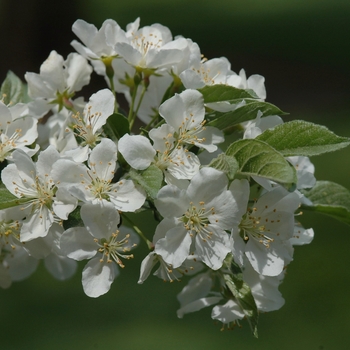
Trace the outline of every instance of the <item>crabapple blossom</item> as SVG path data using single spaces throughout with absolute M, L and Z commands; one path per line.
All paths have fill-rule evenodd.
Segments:
M 59 110 L 65 107 L 72 111 L 75 107 L 72 98 L 76 92 L 81 90 L 83 86 L 89 84 L 92 68 L 87 62 L 85 58 L 75 52 L 68 55 L 67 60 L 64 61 L 63 57 L 53 50 L 45 62 L 40 66 L 40 74 L 28 72 L 24 75 L 28 83 L 28 94 L 34 101 L 29 106 L 31 113 L 39 118 L 45 114 L 56 104 Z
M 20 206 L 21 209 L 28 208 L 32 209 L 26 217 L 21 228 L 20 240 L 24 242 L 40 237 L 45 237 L 54 221 L 61 219 L 67 219 L 68 214 L 76 207 L 76 200 L 67 193 L 60 191 L 60 195 L 65 201 L 56 203 L 57 195 L 54 181 L 51 176 L 52 165 L 59 159 L 59 153 L 51 146 L 39 154 L 37 163 L 34 163 L 30 157 L 20 149 L 13 152 L 13 163 L 8 165 L 2 172 L 2 181 L 11 193 L 23 201 L 23 206 Z
M 127 42 L 120 42 L 116 43 L 115 48 L 118 54 L 127 62 L 138 69 L 144 70 L 155 71 L 160 68 L 168 67 L 181 61 L 183 57 L 182 50 L 187 47 L 187 42 L 185 38 L 172 39 L 172 34 L 168 28 L 160 24 L 154 24 L 150 26 L 139 28 L 139 21 L 135 21 L 132 30 L 128 30 L 129 34 Z
M 90 259 L 83 270 L 82 277 L 82 282 L 85 294 L 91 297 L 97 297 L 108 292 L 113 281 L 119 274 L 118 264 L 123 269 L 124 265 L 121 259 L 129 259 L 134 256 L 128 253 L 136 244 L 139 240 L 129 233 L 125 234 L 119 231 L 120 218 L 118 212 L 112 204 L 107 202 L 101 202 L 97 204 L 88 203 L 83 205 L 81 209 L 81 216 L 84 223 L 85 227 L 70 228 L 63 233 L 60 240 L 61 251 L 66 255 L 71 258 L 78 261 L 86 259 Z
M 291 245 L 288 240 L 292 238 L 294 231 L 294 212 L 300 204 L 299 196 L 295 193 L 289 193 L 283 188 L 279 186 L 261 196 L 247 212 L 243 216 L 238 228 L 232 230 L 231 237 L 233 244 L 231 249 L 236 261 L 243 266 L 243 257 L 240 253 L 244 252 L 250 263 L 259 274 L 266 276 L 276 276 L 280 274 L 286 264 L 292 260 L 292 256 Z M 244 208 L 248 202 L 249 193 L 241 190 L 241 193 L 246 193 L 246 199 L 240 203 Z
M 37 119 L 28 116 L 22 117 L 16 114 L 14 109 L 10 108 L 0 101 L 0 163 L 6 159 L 11 159 L 12 152 L 16 149 L 20 149 L 30 155 L 33 155 L 38 148 L 35 150 L 26 147 L 34 143 L 38 136 L 37 127 Z
M 80 54 L 91 62 L 94 67 L 94 69 L 98 74 L 103 75 L 106 73 L 106 63 L 108 67 L 111 61 L 118 55 L 115 49 L 116 42 L 126 42 L 127 40 L 126 34 L 114 20 L 109 19 L 103 22 L 102 26 L 99 30 L 92 24 L 90 24 L 83 20 L 79 19 L 72 25 L 72 30 L 82 42 L 84 46 L 76 40 L 72 40 L 71 44 L 76 50 Z
M 176 147 L 173 137 L 168 132 L 172 129 L 167 124 L 163 124 L 161 127 L 151 130 L 150 136 L 154 141 L 153 145 L 146 137 L 139 135 L 131 135 L 125 134 L 119 141 L 119 150 L 127 162 L 134 168 L 139 170 L 143 170 L 147 168 L 153 163 L 163 171 L 167 183 L 172 183 L 176 180 L 191 179 L 199 170 L 200 163 L 197 156 L 181 147 Z
M 97 142 L 101 139 L 100 135 L 102 126 L 106 123 L 108 117 L 113 113 L 114 109 L 114 97 L 110 90 L 106 89 L 103 89 L 92 95 L 89 100 L 84 109 L 82 117 L 79 113 L 73 115 L 74 122 L 73 127 L 77 136 L 83 139 L 82 146 L 89 145 L 87 146 L 91 147 L 95 146 Z
M 194 254 L 210 268 L 216 270 L 220 268 L 224 259 L 229 251 L 229 237 L 225 230 L 230 229 L 236 220 L 231 213 L 235 210 L 236 204 L 231 192 L 227 189 L 228 181 L 225 174 L 212 168 L 202 168 L 192 179 L 186 190 L 181 190 L 173 185 L 164 186 L 159 192 L 155 203 L 157 208 L 167 223 L 165 237 L 156 241 L 155 252 L 162 256 L 164 260 L 175 268 L 181 265 L 190 254 L 192 248 Z
M 56 182 L 59 189 L 64 189 L 77 199 L 85 203 L 94 203 L 111 201 L 116 209 L 123 211 L 134 211 L 142 206 L 145 200 L 145 195 L 143 190 L 135 186 L 132 180 L 126 180 L 122 179 L 115 183 L 111 182 L 115 176 L 117 155 L 117 147 L 115 143 L 109 139 L 104 138 L 91 152 L 88 162 L 88 166 L 81 164 L 69 159 L 60 159 L 54 164 L 52 175 Z
M 195 90 L 186 90 L 180 94 L 176 94 L 161 105 L 159 109 L 160 114 L 173 129 L 173 136 L 179 145 L 193 145 L 206 150 L 209 152 L 214 152 L 217 148 L 216 144 L 220 143 L 224 141 L 223 133 L 219 130 L 217 128 L 204 126 L 206 121 L 204 120 L 205 114 L 204 102 L 202 94 Z

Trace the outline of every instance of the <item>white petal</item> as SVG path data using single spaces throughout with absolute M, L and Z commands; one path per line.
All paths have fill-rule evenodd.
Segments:
M 115 234 L 118 230 L 118 225 L 120 221 L 119 214 L 115 207 L 111 203 L 107 202 L 100 202 L 100 204 L 92 204 L 88 203 L 84 204 L 81 208 L 81 217 L 86 227 L 87 231 L 89 231 L 91 235 L 97 238 L 102 239 L 102 238 L 109 239 L 114 232 Z
M 89 165 L 92 170 L 96 173 L 96 177 L 108 181 L 113 179 L 114 175 L 114 171 L 116 167 L 117 151 L 117 147 L 113 141 L 109 139 L 104 138 L 92 151 L 90 155 L 89 161 Z
M 280 274 L 283 270 L 285 263 L 283 257 L 276 250 L 271 247 L 267 249 L 263 244 L 250 239 L 246 245 L 246 255 L 249 261 L 256 272 L 265 276 L 276 276 Z
M 126 134 L 119 140 L 118 145 L 119 151 L 123 156 L 128 163 L 135 169 L 140 170 L 146 169 L 150 165 L 154 158 L 156 154 L 156 152 L 147 138 L 140 135 L 135 135 L 131 136 L 128 134 Z
M 206 203 L 210 202 L 222 192 L 227 190 L 228 180 L 225 174 L 222 172 L 210 167 L 203 167 L 191 180 L 191 182 L 186 192 L 193 202 L 198 203 L 202 201 Z
M 25 242 L 40 237 L 45 237 L 54 221 L 53 215 L 50 209 L 45 206 L 40 207 L 42 208 L 37 207 L 33 207 L 31 215 L 29 215 L 23 223 L 21 230 L 20 236 L 21 238 L 21 242 Z
M 113 114 L 114 108 L 115 99 L 112 92 L 108 89 L 103 89 L 94 94 L 90 97 L 89 102 L 85 107 L 83 112 L 84 116 L 85 123 L 92 126 L 93 135 L 98 130 L 105 124 L 108 117 Z
M 114 184 L 111 190 L 108 194 L 110 200 L 117 209 L 122 211 L 129 212 L 133 212 L 140 208 L 144 204 L 146 197 L 144 190 L 140 187 L 136 187 L 132 180 L 120 180 L 118 183 Z
M 189 124 L 194 127 L 199 125 L 203 121 L 205 112 L 204 105 L 203 95 L 196 90 L 192 90 L 188 89 L 181 93 L 182 94 L 177 94 L 163 103 L 159 108 L 159 113 L 166 121 L 170 125 L 177 131 L 182 125 L 182 123 Z
M 225 305 L 218 305 L 213 308 L 211 316 L 214 319 L 218 320 L 224 324 L 228 324 L 236 320 L 241 319 L 245 316 L 245 315 L 242 309 L 234 300 L 230 299 Z
M 190 203 L 190 199 L 186 196 L 186 192 L 177 188 L 176 186 L 172 185 L 167 185 L 160 189 L 158 193 L 157 198 L 155 201 L 155 204 L 158 210 L 163 217 L 167 217 L 169 218 L 182 216 L 186 211 Z
M 149 276 L 151 272 L 152 269 L 159 260 L 158 261 L 157 255 L 153 252 L 151 252 L 145 257 L 141 263 L 139 281 L 138 279 L 138 284 L 142 284 Z
M 108 292 L 112 283 L 119 273 L 119 269 L 115 263 L 108 263 L 104 260 L 102 263 L 100 260 L 100 255 L 92 259 L 88 262 L 84 268 L 82 274 L 82 283 L 84 291 L 87 296 L 95 298 L 100 296 Z
M 53 254 L 51 254 L 45 258 L 44 262 L 46 269 L 50 272 L 53 277 L 59 280 L 65 280 L 73 276 L 77 269 L 77 262 L 69 258 L 52 253 Z
M 81 19 L 77 19 L 74 23 L 72 27 L 72 30 L 75 34 L 85 45 L 89 46 L 89 44 L 92 38 L 94 38 L 97 33 L 98 32 L 96 27 L 92 24 L 90 24 L 85 21 Z
M 92 72 L 92 67 L 88 63 L 86 59 L 80 55 L 76 53 L 72 53 L 68 55 L 66 62 L 66 68 L 68 76 L 67 77 L 67 84 L 69 91 L 73 92 L 81 90 L 83 86 L 88 85 L 90 81 L 90 76 Z
M 73 259 L 78 261 L 91 258 L 96 255 L 98 247 L 96 243 L 90 233 L 83 227 L 75 227 L 67 230 L 63 233 L 61 237 L 60 242 L 61 253 Z
M 185 305 L 179 309 L 177 311 L 177 315 L 179 318 L 183 318 L 184 314 L 185 314 L 201 310 L 202 308 L 213 305 L 217 303 L 221 300 L 222 300 L 222 297 L 218 297 L 214 296 L 216 297 L 209 297 L 201 298 Z
M 70 195 L 69 191 L 66 188 L 62 187 L 57 190 L 52 207 L 56 215 L 61 219 L 66 220 L 68 219 L 68 215 L 77 207 L 77 203 L 78 203 L 77 199 Z
M 227 255 L 230 251 L 229 243 L 229 239 L 227 233 L 219 228 L 209 224 L 207 228 L 212 234 L 204 239 L 201 235 L 197 233 L 195 241 L 195 245 L 196 249 L 195 252 L 198 256 L 207 266 L 213 270 L 217 270 L 222 267 L 223 260 L 225 259 Z
M 163 257 L 164 261 L 172 265 L 173 269 L 179 267 L 185 260 L 188 257 L 192 240 L 186 229 L 181 224 L 169 230 L 166 234 L 165 238 L 158 240 L 155 247 L 155 252 Z

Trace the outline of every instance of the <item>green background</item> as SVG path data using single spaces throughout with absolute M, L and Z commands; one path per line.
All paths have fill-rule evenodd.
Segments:
M 139 265 L 146 253 L 144 248 L 137 249 L 135 259 L 126 262 L 126 267 L 115 281 L 109 293 L 97 299 L 89 299 L 83 292 L 81 285 L 81 264 L 75 278 L 65 282 L 54 281 L 41 264 L 36 273 L 26 281 L 15 283 L 9 290 L 0 290 L 0 345 L 1 349 L 189 349 L 226 349 L 345 350 L 350 348 L 350 303 L 349 292 L 350 280 L 349 227 L 332 219 L 307 212 L 300 219 L 306 227 L 313 226 L 316 237 L 310 246 L 296 247 L 294 260 L 288 268 L 287 275 L 280 289 L 286 301 L 285 307 L 278 311 L 260 315 L 258 340 L 252 337 L 245 321 L 242 329 L 220 332 L 221 327 L 210 319 L 210 309 L 194 314 L 187 315 L 180 321 L 176 316 L 177 303 L 176 296 L 186 282 L 165 283 L 152 276 L 142 285 L 137 284 Z M 122 0 L 117 1 L 99 0 L 49 2 L 42 0 L 20 1 L 0 0 L 0 37 L 2 45 L 0 61 L 0 77 L 2 81 L 9 68 L 21 77 L 27 71 L 38 72 L 40 65 L 54 48 L 65 57 L 72 50 L 69 44 L 74 37 L 70 30 L 72 23 L 79 17 L 100 27 L 104 19 L 113 18 L 123 27 L 140 15 L 142 26 L 158 22 L 169 27 L 174 35 L 188 36 L 199 44 L 204 55 L 209 58 L 227 56 L 235 72 L 244 67 L 248 75 L 258 73 L 266 77 L 267 100 L 290 114 L 284 120 L 303 119 L 326 125 L 340 136 L 350 136 L 349 106 L 350 50 L 350 1 L 300 0 L 291 1 L 271 0 L 160 1 Z M 313 158 L 317 179 L 335 181 L 350 189 L 349 149 Z M 103 80 L 95 77 L 93 81 L 92 92 L 104 86 Z M 150 238 L 153 231 L 152 223 L 145 223 Z

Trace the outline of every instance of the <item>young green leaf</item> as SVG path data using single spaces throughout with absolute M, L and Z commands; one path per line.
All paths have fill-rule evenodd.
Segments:
M 303 193 L 312 203 L 312 205 L 303 205 L 301 209 L 307 210 L 314 211 L 328 215 L 333 217 L 349 225 L 350 225 L 350 191 L 344 187 L 336 183 L 331 182 L 327 181 L 318 181 L 312 189 L 308 190 L 304 190 Z
M 138 172 L 132 169 L 130 170 L 129 174 L 131 178 L 142 186 L 146 192 L 148 196 L 152 198 L 156 198 L 158 192 L 161 187 L 163 179 L 163 173 L 158 167 L 154 165 L 150 165 L 148 168 L 141 172 Z
M 256 118 L 259 111 L 262 113 L 262 117 L 273 115 L 282 115 L 286 114 L 277 107 L 269 103 L 260 101 L 255 101 L 246 104 L 232 111 L 224 113 L 219 112 L 215 112 L 211 114 L 211 120 L 206 124 L 208 125 L 216 127 L 219 129 L 224 131 L 224 133 L 228 134 L 232 133 L 232 126 L 239 124 L 246 121 L 252 120 Z
M 103 128 L 108 137 L 115 141 L 119 140 L 123 135 L 130 132 L 129 129 L 129 123 L 126 117 L 123 115 L 119 113 L 115 113 L 108 117 L 108 118 L 106 123 Z
M 225 283 L 227 287 L 234 297 L 236 302 L 240 305 L 245 315 L 250 326 L 252 332 L 255 337 L 258 338 L 257 326 L 258 322 L 258 312 L 257 307 L 249 286 L 244 282 L 242 272 L 238 265 L 232 261 L 231 268 L 232 274 L 225 274 L 223 275 Z
M 24 203 L 29 201 L 31 199 L 29 198 L 24 198 L 22 199 L 15 196 L 10 192 L 9 192 L 7 188 L 2 185 L 0 187 L 0 210 L 16 206 Z
M 237 173 L 250 176 L 260 176 L 284 185 L 289 189 L 293 188 L 297 182 L 296 171 L 295 169 L 282 155 L 269 145 L 261 141 L 254 139 L 242 139 L 244 140 L 239 140 L 231 144 L 226 151 L 226 155 L 235 157 L 238 162 L 239 166 Z
M 276 126 L 274 129 L 265 131 L 256 138 L 269 144 L 285 156 L 292 156 L 296 155 L 311 156 L 333 151 L 346 147 L 350 144 L 350 138 L 344 137 L 339 137 L 329 130 L 324 126 L 319 125 L 300 120 L 296 120 Z
M 16 104 L 20 102 L 28 102 L 29 98 L 27 94 L 27 87 L 12 71 L 8 71 L 6 78 L 2 84 L 0 90 L 0 98 L 2 98 L 5 105 L 12 105 Z
M 197 90 L 202 93 L 205 103 L 210 103 L 224 101 L 228 101 L 232 100 L 250 98 L 257 99 L 258 97 L 253 90 L 249 90 L 239 89 L 231 86 L 221 84 L 206 86 Z
M 82 218 L 81 220 L 80 210 L 80 206 L 78 206 L 74 211 L 69 214 L 68 219 L 63 221 L 63 226 L 66 230 L 72 227 L 83 227 L 84 225 Z
M 226 155 L 227 154 L 220 154 L 217 158 L 213 159 L 208 166 L 216 169 L 221 171 L 225 173 L 229 179 L 229 180 L 233 180 L 235 175 L 239 168 L 239 165 L 237 161 L 234 157 Z

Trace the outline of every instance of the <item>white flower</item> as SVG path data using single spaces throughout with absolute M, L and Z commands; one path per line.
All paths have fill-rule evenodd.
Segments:
M 132 180 L 121 180 L 116 183 L 112 182 L 115 174 L 117 155 L 117 147 L 113 141 L 104 138 L 91 152 L 87 166 L 83 164 L 79 164 L 71 160 L 65 159 L 60 159 L 54 166 L 52 173 L 59 189 L 64 188 L 72 195 L 79 200 L 85 203 L 97 203 L 101 201 L 105 202 L 110 201 L 114 205 L 116 209 L 123 211 L 134 211 L 142 206 L 146 197 L 144 193 L 141 189 L 136 188 Z
M 73 115 L 74 123 L 73 127 L 77 136 L 83 139 L 82 146 L 89 145 L 92 149 L 100 139 L 101 129 L 106 122 L 108 117 L 113 114 L 114 108 L 115 99 L 112 92 L 108 89 L 103 89 L 92 95 L 89 100 L 84 109 L 82 117 L 79 113 Z
M 191 275 L 196 273 L 203 268 L 203 264 L 198 261 L 198 257 L 194 255 L 190 255 L 178 268 L 174 268 L 169 264 L 165 262 L 161 255 L 159 255 L 152 250 L 142 261 L 140 271 L 140 275 L 138 283 L 141 284 L 148 278 L 154 266 L 159 262 L 159 267 L 154 273 L 154 275 L 160 278 L 164 281 L 168 281 L 173 282 L 174 280 L 178 280 L 184 275 Z M 165 234 L 168 229 L 172 228 L 172 220 L 163 220 L 157 227 L 153 239 L 152 243 L 154 247 L 159 239 L 164 238 Z
M 304 189 L 313 187 L 316 183 L 316 179 L 314 175 L 315 169 L 314 165 L 313 165 L 308 157 L 302 156 L 290 156 L 292 157 L 287 157 L 287 160 L 295 167 L 297 174 L 297 188 L 300 189 Z
M 266 98 L 266 91 L 264 83 L 265 82 L 265 78 L 261 75 L 255 74 L 251 76 L 247 79 L 246 74 L 244 69 L 241 69 L 238 76 L 234 74 L 229 77 L 227 81 L 227 84 L 241 89 L 249 89 L 254 91 L 261 100 L 265 100 Z
M 20 149 L 31 155 L 35 153 L 35 150 L 25 147 L 32 144 L 38 136 L 37 127 L 37 120 L 31 117 L 21 117 L 12 112 L 15 111 L 0 101 L 0 163 L 6 159 L 11 159 L 12 152 L 16 149 Z
M 3 250 L 0 255 L 0 287 L 5 288 L 9 288 L 13 281 L 20 281 L 30 276 L 36 269 L 38 265 L 39 261 L 29 255 L 27 251 L 21 246 L 17 246 L 13 249 Z
M 283 123 L 283 122 L 282 118 L 276 115 L 264 117 L 265 118 L 261 118 L 263 114 L 262 113 L 261 111 L 258 111 L 256 119 L 243 123 L 242 124 L 245 130 L 244 133 L 243 138 L 246 139 L 251 139 L 255 138 L 259 135 L 264 131 L 268 129 L 272 129 L 276 126 Z
M 205 112 L 203 95 L 196 90 L 189 90 L 184 90 L 181 94 L 177 94 L 163 103 L 159 108 L 159 113 L 173 129 L 172 134 L 176 141 L 180 145 L 193 145 L 206 150 L 209 152 L 214 152 L 217 148 L 216 144 L 220 143 L 224 141 L 223 133 L 219 129 L 212 127 L 205 127 Z
M 78 54 L 72 53 L 68 56 L 66 62 L 56 51 L 52 51 L 49 56 L 40 67 L 40 74 L 26 72 L 25 77 L 28 83 L 28 95 L 36 101 L 29 105 L 31 112 L 36 116 L 40 117 L 47 113 L 53 106 L 53 104 L 57 104 L 59 108 L 66 107 L 70 109 L 74 108 L 74 104 L 71 99 L 77 91 L 81 91 L 82 87 L 89 83 L 92 70 L 85 58 Z
M 226 84 L 228 77 L 234 73 L 230 70 L 231 66 L 228 60 L 224 57 L 211 59 L 212 60 L 201 59 L 197 55 L 197 60 L 193 60 L 192 66 L 180 74 L 180 77 L 184 85 L 188 89 L 198 89 L 208 85 L 222 84 Z
M 220 293 L 211 291 L 214 284 L 212 276 L 207 272 L 199 274 L 191 279 L 188 284 L 184 287 L 177 297 L 180 303 L 180 309 L 177 310 L 177 317 L 182 318 L 185 314 L 197 311 L 205 307 L 210 306 L 219 302 L 223 298 Z
M 183 57 L 182 50 L 187 47 L 187 41 L 183 37 L 172 41 L 172 34 L 168 28 L 159 24 L 155 24 L 138 29 L 139 21 L 134 23 L 132 30 L 128 29 L 128 42 L 120 42 L 116 43 L 115 48 L 118 54 L 124 58 L 130 65 L 143 69 L 155 69 L 168 67 L 181 61 Z
M 212 319 L 217 320 L 223 323 L 224 324 L 222 325 L 227 325 L 229 328 L 231 323 L 233 328 L 236 323 L 236 321 L 241 319 L 246 316 L 245 315 L 243 310 L 241 306 L 233 299 L 229 299 L 224 305 L 217 305 L 213 308 L 212 313 L 211 315 Z M 224 326 L 223 327 L 222 329 L 224 329 Z
M 13 281 L 18 281 L 26 278 L 36 270 L 39 261 L 34 257 L 30 256 L 25 248 L 25 244 L 20 242 L 20 232 L 23 221 L 22 220 L 27 213 L 24 211 L 19 210 L 15 207 L 0 210 L 0 288 L 9 288 Z
M 126 34 L 114 20 L 110 19 L 105 20 L 99 30 L 92 24 L 88 23 L 80 19 L 73 24 L 72 29 L 73 31 L 82 42 L 84 45 L 75 40 L 70 43 L 83 57 L 90 60 L 96 72 L 100 75 L 106 75 L 106 66 L 103 60 L 113 60 L 117 55 L 115 48 L 116 42 L 126 42 L 127 40 Z
M 126 134 L 120 139 L 118 144 L 120 152 L 128 163 L 135 169 L 139 170 L 143 170 L 147 168 L 153 163 L 163 171 L 167 183 L 173 183 L 175 179 L 182 180 L 187 179 L 191 179 L 199 170 L 200 163 L 197 156 L 191 152 L 186 152 L 185 148 L 179 147 L 177 148 L 173 138 L 169 132 L 171 127 L 165 124 L 157 129 L 152 129 L 149 134 L 154 141 L 153 145 L 146 137 L 139 135 L 131 135 Z
M 242 254 L 245 254 L 255 271 L 265 276 L 276 276 L 280 274 L 285 266 L 292 260 L 292 248 L 289 240 L 292 238 L 294 230 L 294 212 L 300 204 L 299 196 L 295 193 L 289 193 L 283 188 L 279 186 L 261 196 L 254 204 L 253 208 L 249 208 L 247 212 L 243 217 L 239 225 L 239 229 L 233 229 L 231 237 L 232 251 L 236 262 L 243 266 L 243 261 Z M 242 210 L 248 201 L 249 193 L 242 191 L 239 193 L 246 193 L 246 198 L 241 200 Z M 233 194 L 235 197 L 235 191 L 233 190 Z
M 235 219 L 232 214 L 237 206 L 231 192 L 227 190 L 228 181 L 225 174 L 212 168 L 202 168 L 192 179 L 186 190 L 181 190 L 172 185 L 165 186 L 159 192 L 155 204 L 160 213 L 169 224 L 164 238 L 158 240 L 155 247 L 155 252 L 162 256 L 164 260 L 175 268 L 181 265 L 189 255 L 192 248 L 199 259 L 212 269 L 216 270 L 220 268 L 225 257 L 230 250 L 228 235 L 225 231 L 234 225 Z
M 102 202 L 98 204 L 84 204 L 81 209 L 81 216 L 84 223 L 85 227 L 76 227 L 66 230 L 63 234 L 60 240 L 61 251 L 69 257 L 75 260 L 91 259 L 86 265 L 82 274 L 82 281 L 84 292 L 91 297 L 97 297 L 108 292 L 113 281 L 119 274 L 118 266 L 125 267 L 121 259 L 129 259 L 134 256 L 128 253 L 135 245 L 137 239 L 133 238 L 130 233 L 126 234 L 120 233 L 118 227 L 120 220 L 118 212 L 111 203 L 106 202 Z
M 278 288 L 282 281 L 286 271 L 282 271 L 279 275 L 275 276 L 264 276 L 256 272 L 248 262 L 243 270 L 243 278 L 250 288 L 256 304 L 259 311 L 266 312 L 277 310 L 283 306 L 285 302 Z
M 10 192 L 19 198 L 27 200 L 23 207 L 19 206 L 18 210 L 25 208 L 30 208 L 30 212 L 24 221 L 21 231 L 21 241 L 23 242 L 47 235 L 49 229 L 56 218 L 67 219 L 68 214 L 76 207 L 76 201 L 66 194 L 61 193 L 61 199 L 64 198 L 64 203 L 59 202 L 56 209 L 55 194 L 56 191 L 55 184 L 51 176 L 52 165 L 59 159 L 59 153 L 51 146 L 40 153 L 37 163 L 34 163 L 30 157 L 20 150 L 13 151 L 13 164 L 9 164 L 2 172 L 2 181 Z

